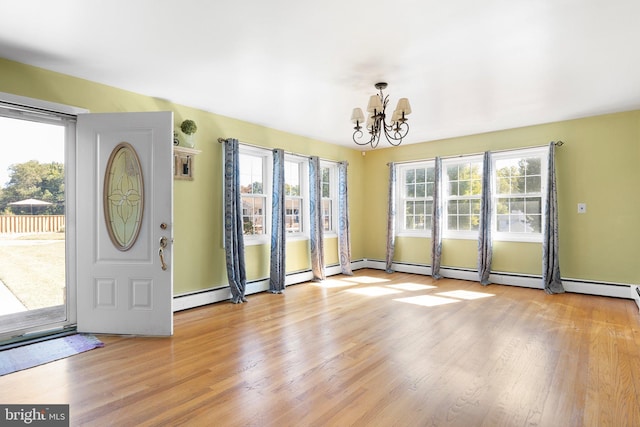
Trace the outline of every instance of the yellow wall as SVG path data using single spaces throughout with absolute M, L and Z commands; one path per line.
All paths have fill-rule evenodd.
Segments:
M 366 189 L 367 210 L 369 214 L 361 219 L 369 232 L 364 237 L 366 257 L 384 261 L 386 234 L 375 230 L 383 230 L 386 225 L 386 192 L 388 176 L 387 162 L 423 159 L 523 147 L 545 145 L 552 141 L 562 140 L 566 144 L 556 149 L 556 166 L 558 187 L 561 273 L 564 278 L 571 278 L 628 283 L 640 283 L 640 270 L 637 266 L 640 255 L 640 192 L 637 188 L 640 181 L 640 111 L 626 112 L 463 137 L 375 150 L 366 154 L 364 181 L 370 184 Z M 541 245 L 529 243 L 496 242 L 492 270 L 528 274 L 541 274 Z M 473 240 L 443 240 L 442 266 L 476 268 L 477 241 Z M 430 265 L 430 239 L 397 238 L 395 261 Z M 577 214 L 577 205 L 580 201 L 587 204 L 587 214 Z
M 243 142 L 334 160 L 347 160 L 349 164 L 349 195 L 352 259 L 385 259 L 386 232 L 387 162 L 423 159 L 523 147 L 544 145 L 553 140 L 563 140 L 566 144 L 556 150 L 560 223 L 561 268 L 563 277 L 640 284 L 640 270 L 636 266 L 640 253 L 637 243 L 640 239 L 640 192 L 636 189 L 640 179 L 640 111 L 607 115 L 370 151 L 363 158 L 359 151 L 318 141 L 103 85 L 6 60 L 0 59 L 0 91 L 86 108 L 95 112 L 174 111 L 176 125 L 186 118 L 194 119 L 199 126 L 197 148 L 203 151 L 195 160 L 195 181 L 175 181 L 175 293 L 180 294 L 219 286 L 227 282 L 222 242 L 221 145 L 217 143 L 217 137 L 234 137 Z M 541 244 L 499 242 L 495 244 L 493 270 L 529 274 L 541 274 Z M 476 240 L 444 240 L 442 266 L 476 268 Z M 430 265 L 430 240 L 424 238 L 397 238 L 396 261 Z M 269 249 L 265 245 L 246 247 L 247 273 L 250 280 L 268 277 Z M 297 241 L 287 244 L 287 272 L 309 269 L 308 241 Z M 332 265 L 338 263 L 336 239 L 327 239 L 325 262 Z M 580 202 L 587 203 L 587 213 L 578 216 L 575 205 Z
M 216 140 L 220 137 L 234 137 L 244 142 L 271 148 L 279 148 L 306 155 L 316 155 L 324 159 L 349 162 L 349 186 L 355 194 L 361 193 L 365 190 L 357 176 L 362 175 L 363 159 L 358 151 L 287 133 L 146 96 L 10 61 L 0 58 L 0 91 L 84 108 L 96 112 L 172 111 L 176 125 L 186 118 L 194 119 L 198 125 L 196 148 L 203 151 L 194 160 L 195 181 L 174 181 L 174 286 L 176 295 L 220 286 L 227 283 L 222 231 L 222 146 Z M 269 247 L 264 246 L 248 246 L 246 251 L 247 275 L 250 280 L 269 277 Z M 309 241 L 288 242 L 286 267 L 288 272 L 310 269 Z M 365 234 L 361 224 L 353 222 L 351 235 L 352 255 L 354 259 L 363 259 L 365 250 L 360 237 Z M 337 262 L 337 255 L 328 252 L 337 249 L 336 239 L 327 239 L 327 265 Z M 362 204 L 354 203 L 349 212 L 354 217 L 361 217 Z

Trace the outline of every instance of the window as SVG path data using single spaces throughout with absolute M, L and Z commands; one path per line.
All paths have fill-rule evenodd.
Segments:
M 482 189 L 482 157 L 473 156 L 462 158 L 448 159 L 443 161 L 443 201 L 444 235 L 451 237 L 461 237 L 476 238 L 480 220 L 480 201 Z
M 432 161 L 428 162 L 422 162 L 399 165 L 397 170 L 398 194 L 397 214 L 398 222 L 398 233 L 408 235 L 430 236 L 432 220 L 433 199 L 435 179 L 435 163 Z
M 266 152 L 241 146 L 239 155 L 240 169 L 240 187 L 242 203 L 242 210 L 243 232 L 245 236 L 257 236 L 266 235 L 267 231 L 267 208 L 269 205 L 267 198 L 268 194 L 266 190 L 268 188 L 267 171 L 267 156 Z
M 271 150 L 240 144 L 239 160 L 240 164 L 240 187 L 242 203 L 242 215 L 245 244 L 252 245 L 268 243 L 270 239 L 271 211 L 272 168 L 273 160 Z M 309 237 L 304 234 L 309 228 L 308 207 L 308 162 L 306 157 L 286 154 L 284 164 L 285 228 L 288 238 L 302 238 Z M 327 212 L 325 216 L 325 222 L 332 223 L 335 214 Z M 329 187 L 333 186 L 334 179 L 329 171 Z M 335 203 L 331 202 L 327 204 L 334 209 Z
M 321 187 L 322 209 L 322 213 L 323 229 L 324 233 L 335 233 L 336 229 L 335 218 L 337 218 L 337 167 L 335 163 L 321 162 Z
M 542 242 L 543 206 L 546 188 L 548 147 L 541 147 L 492 153 L 492 175 L 490 179 L 492 187 L 492 218 L 493 236 L 495 240 Z M 443 237 L 448 238 L 476 239 L 479 231 L 483 172 L 483 159 L 481 155 L 475 155 L 442 160 L 442 179 Z M 434 183 L 435 179 L 434 161 L 401 164 L 397 166 L 397 234 L 429 237 L 431 228 Z
M 287 233 L 296 234 L 305 232 L 303 213 L 304 215 L 304 208 L 303 185 L 305 182 L 303 175 L 303 162 L 292 157 L 288 159 L 286 157 L 284 166 L 285 172 L 285 182 L 284 186 L 285 194 L 285 229 Z
M 496 238 L 504 240 L 542 241 L 543 196 L 545 192 L 546 183 L 548 148 L 541 148 L 493 154 L 494 186 L 493 202 L 494 206 Z

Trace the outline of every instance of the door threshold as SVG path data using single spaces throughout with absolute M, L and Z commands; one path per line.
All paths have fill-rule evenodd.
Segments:
M 0 351 L 6 350 L 26 345 L 48 340 L 71 335 L 77 332 L 76 325 L 63 328 L 57 328 L 45 331 L 40 331 L 17 336 L 4 341 L 0 341 Z

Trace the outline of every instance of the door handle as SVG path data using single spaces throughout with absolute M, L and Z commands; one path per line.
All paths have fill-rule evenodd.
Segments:
M 161 265 L 162 271 L 167 270 L 168 267 L 164 259 L 164 250 L 167 246 L 168 238 L 164 236 L 160 238 L 159 245 L 160 245 L 158 254 L 159 254 Z

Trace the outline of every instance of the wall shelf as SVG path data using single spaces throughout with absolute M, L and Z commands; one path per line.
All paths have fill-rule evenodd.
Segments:
M 202 151 L 191 148 L 176 146 L 174 146 L 174 179 L 179 180 L 194 180 L 194 174 L 193 169 L 194 165 L 194 157 Z

